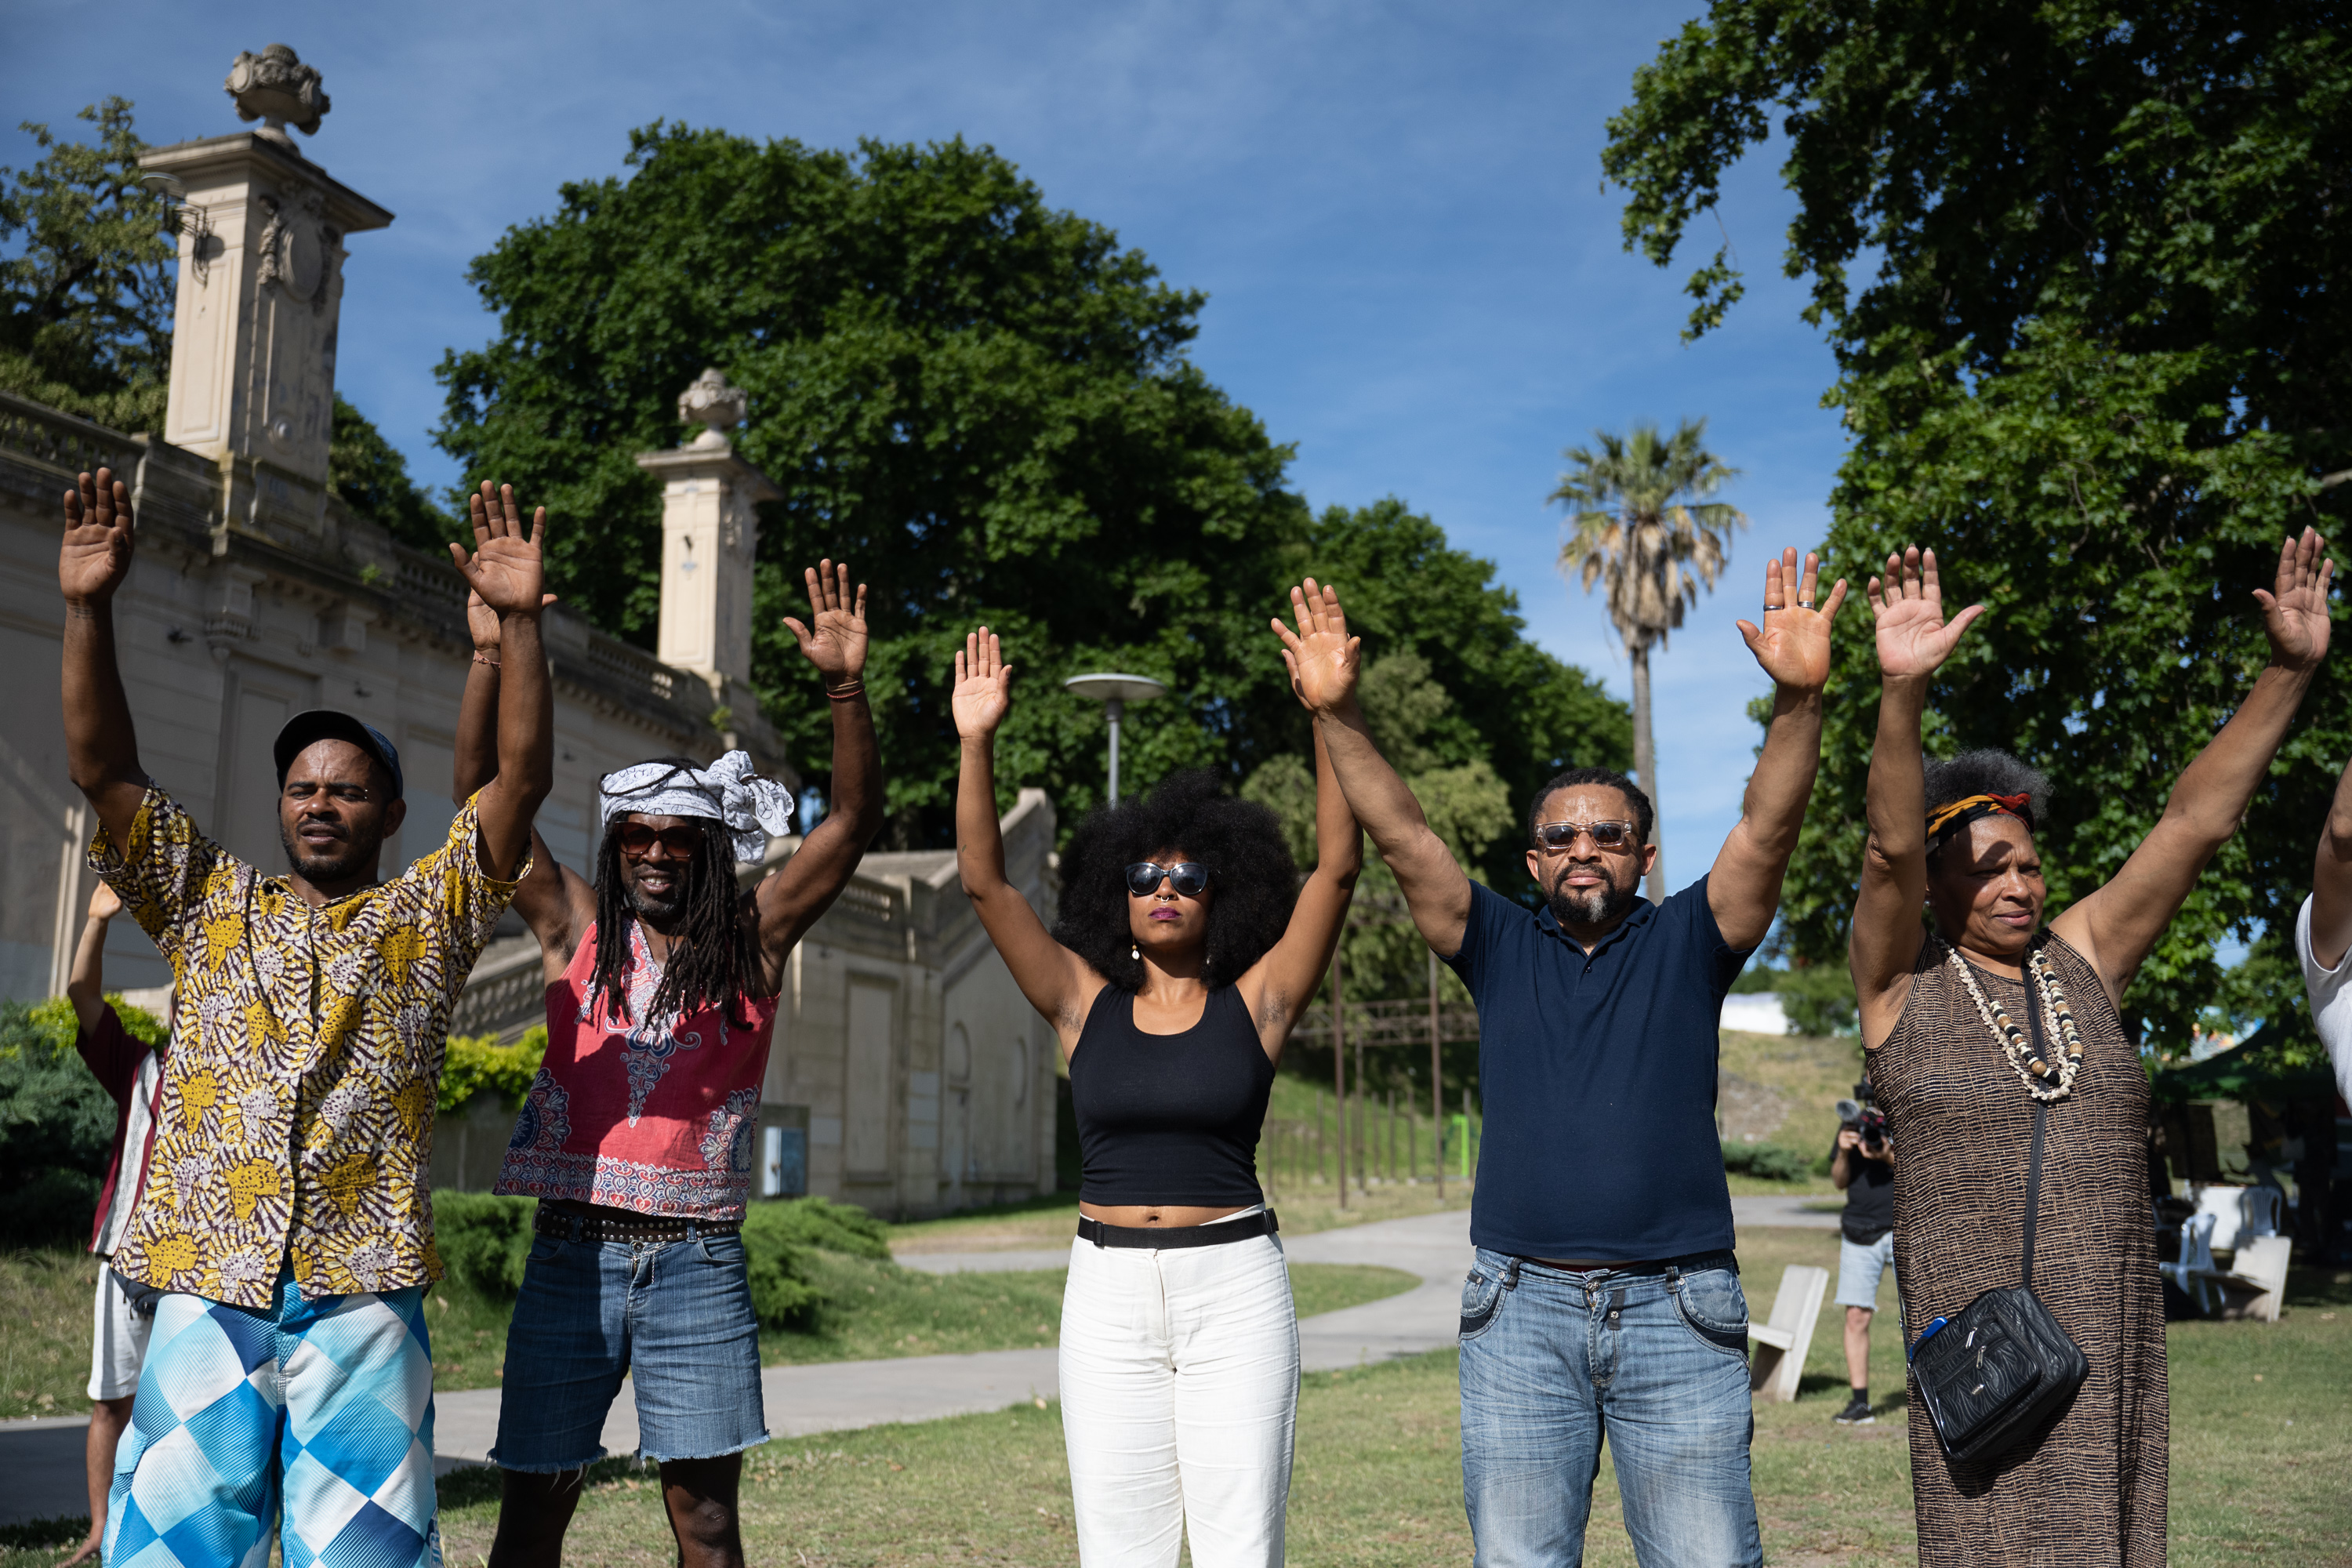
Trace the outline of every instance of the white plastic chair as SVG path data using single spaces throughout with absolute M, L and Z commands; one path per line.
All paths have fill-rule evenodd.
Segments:
M 2237 1244 L 2242 1248 L 2251 1238 L 2280 1235 L 2283 1193 L 2275 1187 L 2261 1185 L 2244 1189 L 2240 1199 L 2242 1215 Z
M 2248 1212 L 2243 1199 L 2251 1188 L 2236 1185 L 2210 1184 L 2195 1189 L 2199 1217 L 2210 1216 L 2216 1222 L 2207 1240 L 2210 1247 L 2222 1250 L 2233 1249 L 2245 1225 Z
M 2179 1261 L 2159 1264 L 2160 1271 L 2195 1301 L 2200 1313 L 2210 1313 L 2212 1281 L 2218 1274 L 2210 1247 L 2220 1216 L 2210 1213 L 2199 1213 L 2181 1224 Z

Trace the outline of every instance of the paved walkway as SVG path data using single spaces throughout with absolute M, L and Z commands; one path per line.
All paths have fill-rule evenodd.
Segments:
M 767 1368 L 761 1381 L 771 1430 L 782 1438 L 994 1410 L 1024 1399 L 1057 1397 L 1057 1352 L 1044 1348 Z M 1456 1210 L 1285 1238 L 1286 1252 L 1296 1262 L 1380 1265 L 1415 1274 L 1422 1283 L 1398 1295 L 1300 1321 L 1302 1363 L 1308 1371 L 1333 1370 L 1439 1348 L 1455 1338 L 1461 1280 L 1470 1259 L 1467 1212 Z M 0 1422 L 0 1523 L 82 1512 L 85 1417 Z M 496 1434 L 499 1389 L 452 1392 L 436 1396 L 436 1468 L 441 1470 L 486 1462 Z M 1066 1262 L 1066 1248 L 915 1256 L 900 1259 L 906 1267 L 933 1273 L 1059 1268 Z M 1732 1200 L 1738 1226 L 1836 1228 L 1838 1214 L 1811 1208 L 1819 1197 L 1742 1197 Z M 638 1441 L 634 1399 L 617 1398 L 602 1436 L 609 1453 L 633 1453 Z

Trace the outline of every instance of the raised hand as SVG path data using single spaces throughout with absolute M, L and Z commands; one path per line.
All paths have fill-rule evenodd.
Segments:
M 1922 679 L 1933 673 L 1950 655 L 1971 623 L 1986 611 L 1983 605 L 1971 605 L 1947 622 L 1944 616 L 1937 565 L 1933 552 L 1912 546 L 1903 554 L 1887 557 L 1885 579 L 1871 577 L 1866 593 L 1875 622 L 1875 645 L 1883 677 L 1889 679 Z
M 1817 691 L 1825 686 L 1830 670 L 1832 626 L 1846 597 L 1847 584 L 1838 579 L 1823 602 L 1817 597 L 1819 557 L 1808 552 L 1800 573 L 1797 551 L 1791 546 L 1767 563 L 1764 626 L 1740 620 L 1736 624 L 1760 667 L 1782 688 Z
M 867 653 L 868 629 L 865 616 L 867 586 L 857 583 L 853 596 L 849 568 L 825 558 L 817 568 L 803 570 L 810 607 L 810 621 L 806 624 L 793 617 L 784 617 L 784 625 L 793 632 L 802 654 L 818 669 L 828 689 L 843 686 L 860 679 Z
M 1309 578 L 1290 592 L 1296 632 L 1276 617 L 1270 624 L 1283 643 L 1282 656 L 1295 693 L 1311 712 L 1330 712 L 1344 703 L 1354 691 L 1360 670 L 1360 637 L 1350 637 L 1336 589 Z
M 2307 527 L 2299 539 L 2291 536 L 2284 542 L 2273 589 L 2253 591 L 2264 616 L 2264 627 L 2277 663 L 2293 668 L 2315 668 L 2326 652 L 2330 633 L 2328 597 L 2332 576 L 2332 561 L 2326 559 L 2325 540 Z
M 950 710 L 960 737 L 978 740 L 993 734 L 1009 711 L 1009 683 L 1013 667 L 1003 662 L 1000 638 L 984 626 L 968 636 L 965 648 L 956 653 Z
M 467 499 L 476 547 L 470 557 L 462 545 L 453 542 L 448 546 L 456 564 L 488 610 L 499 616 L 520 614 L 537 615 L 549 598 L 544 595 L 541 549 L 546 516 L 544 506 L 537 509 L 527 534 L 511 486 L 494 487 L 487 480 Z
M 59 577 L 62 595 L 70 605 L 107 602 L 128 575 L 134 542 L 132 520 L 127 487 L 104 467 L 95 474 L 80 473 L 78 489 L 64 494 L 66 525 L 59 556 Z
M 488 605 L 478 592 L 469 590 L 467 609 L 467 620 L 470 637 L 477 652 L 494 653 L 500 647 L 500 624 L 498 613 Z M 542 594 L 542 608 L 555 605 L 559 596 L 553 594 Z

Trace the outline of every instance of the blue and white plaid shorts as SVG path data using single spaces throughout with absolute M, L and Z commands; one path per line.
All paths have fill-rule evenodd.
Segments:
M 264 1568 L 278 1518 L 285 1568 L 362 1564 L 372 1568 L 438 1568 L 440 1558 L 432 1458 L 432 1373 L 422 1288 L 305 1300 L 289 1278 L 280 1278 L 272 1311 L 249 1310 L 181 1293 L 162 1297 L 110 1495 L 103 1559 L 115 1568 Z

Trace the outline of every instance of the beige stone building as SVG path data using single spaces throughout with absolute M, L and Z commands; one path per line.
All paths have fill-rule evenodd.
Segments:
M 79 471 L 110 466 L 131 485 L 140 537 L 134 570 L 115 603 L 118 646 L 146 770 L 230 850 L 270 868 L 280 864 L 269 742 L 289 714 L 321 705 L 352 711 L 394 739 L 408 781 L 409 814 L 393 858 L 404 867 L 446 835 L 457 708 L 469 658 L 462 580 L 447 562 L 407 549 L 331 496 L 325 483 L 345 241 L 394 219 L 299 152 L 282 123 L 324 111 L 315 72 L 276 46 L 240 59 L 232 95 L 262 129 L 153 149 L 143 163 L 184 205 L 170 405 L 162 434 L 124 434 L 0 393 L 0 996 L 29 999 L 61 992 L 91 883 L 80 862 L 93 824 L 66 773 L 60 706 L 59 499 Z M 1055 1177 L 1051 1044 L 955 889 L 951 855 L 874 855 L 794 956 L 768 1078 L 763 1184 L 805 1187 L 892 1213 L 923 1213 L 1049 1188 Z M 747 749 L 769 774 L 799 784 L 750 686 L 750 579 L 766 479 L 733 454 L 723 431 L 742 417 L 742 396 L 711 372 L 681 396 L 681 421 L 707 427 L 688 446 L 638 458 L 665 479 L 660 658 L 603 634 L 558 605 L 545 633 L 556 692 L 557 783 L 538 824 L 556 857 L 584 871 L 595 839 L 597 778 L 649 754 Z M 459 1031 L 518 1034 L 542 1011 L 536 944 L 516 926 L 484 956 L 459 1009 Z M 479 1103 L 444 1121 L 433 1167 L 437 1182 L 482 1185 L 506 1140 L 506 1109 Z M 1006 820 L 1014 875 L 1049 914 L 1054 810 L 1031 791 Z M 110 989 L 164 985 L 169 970 L 135 925 L 115 921 L 106 958 Z

